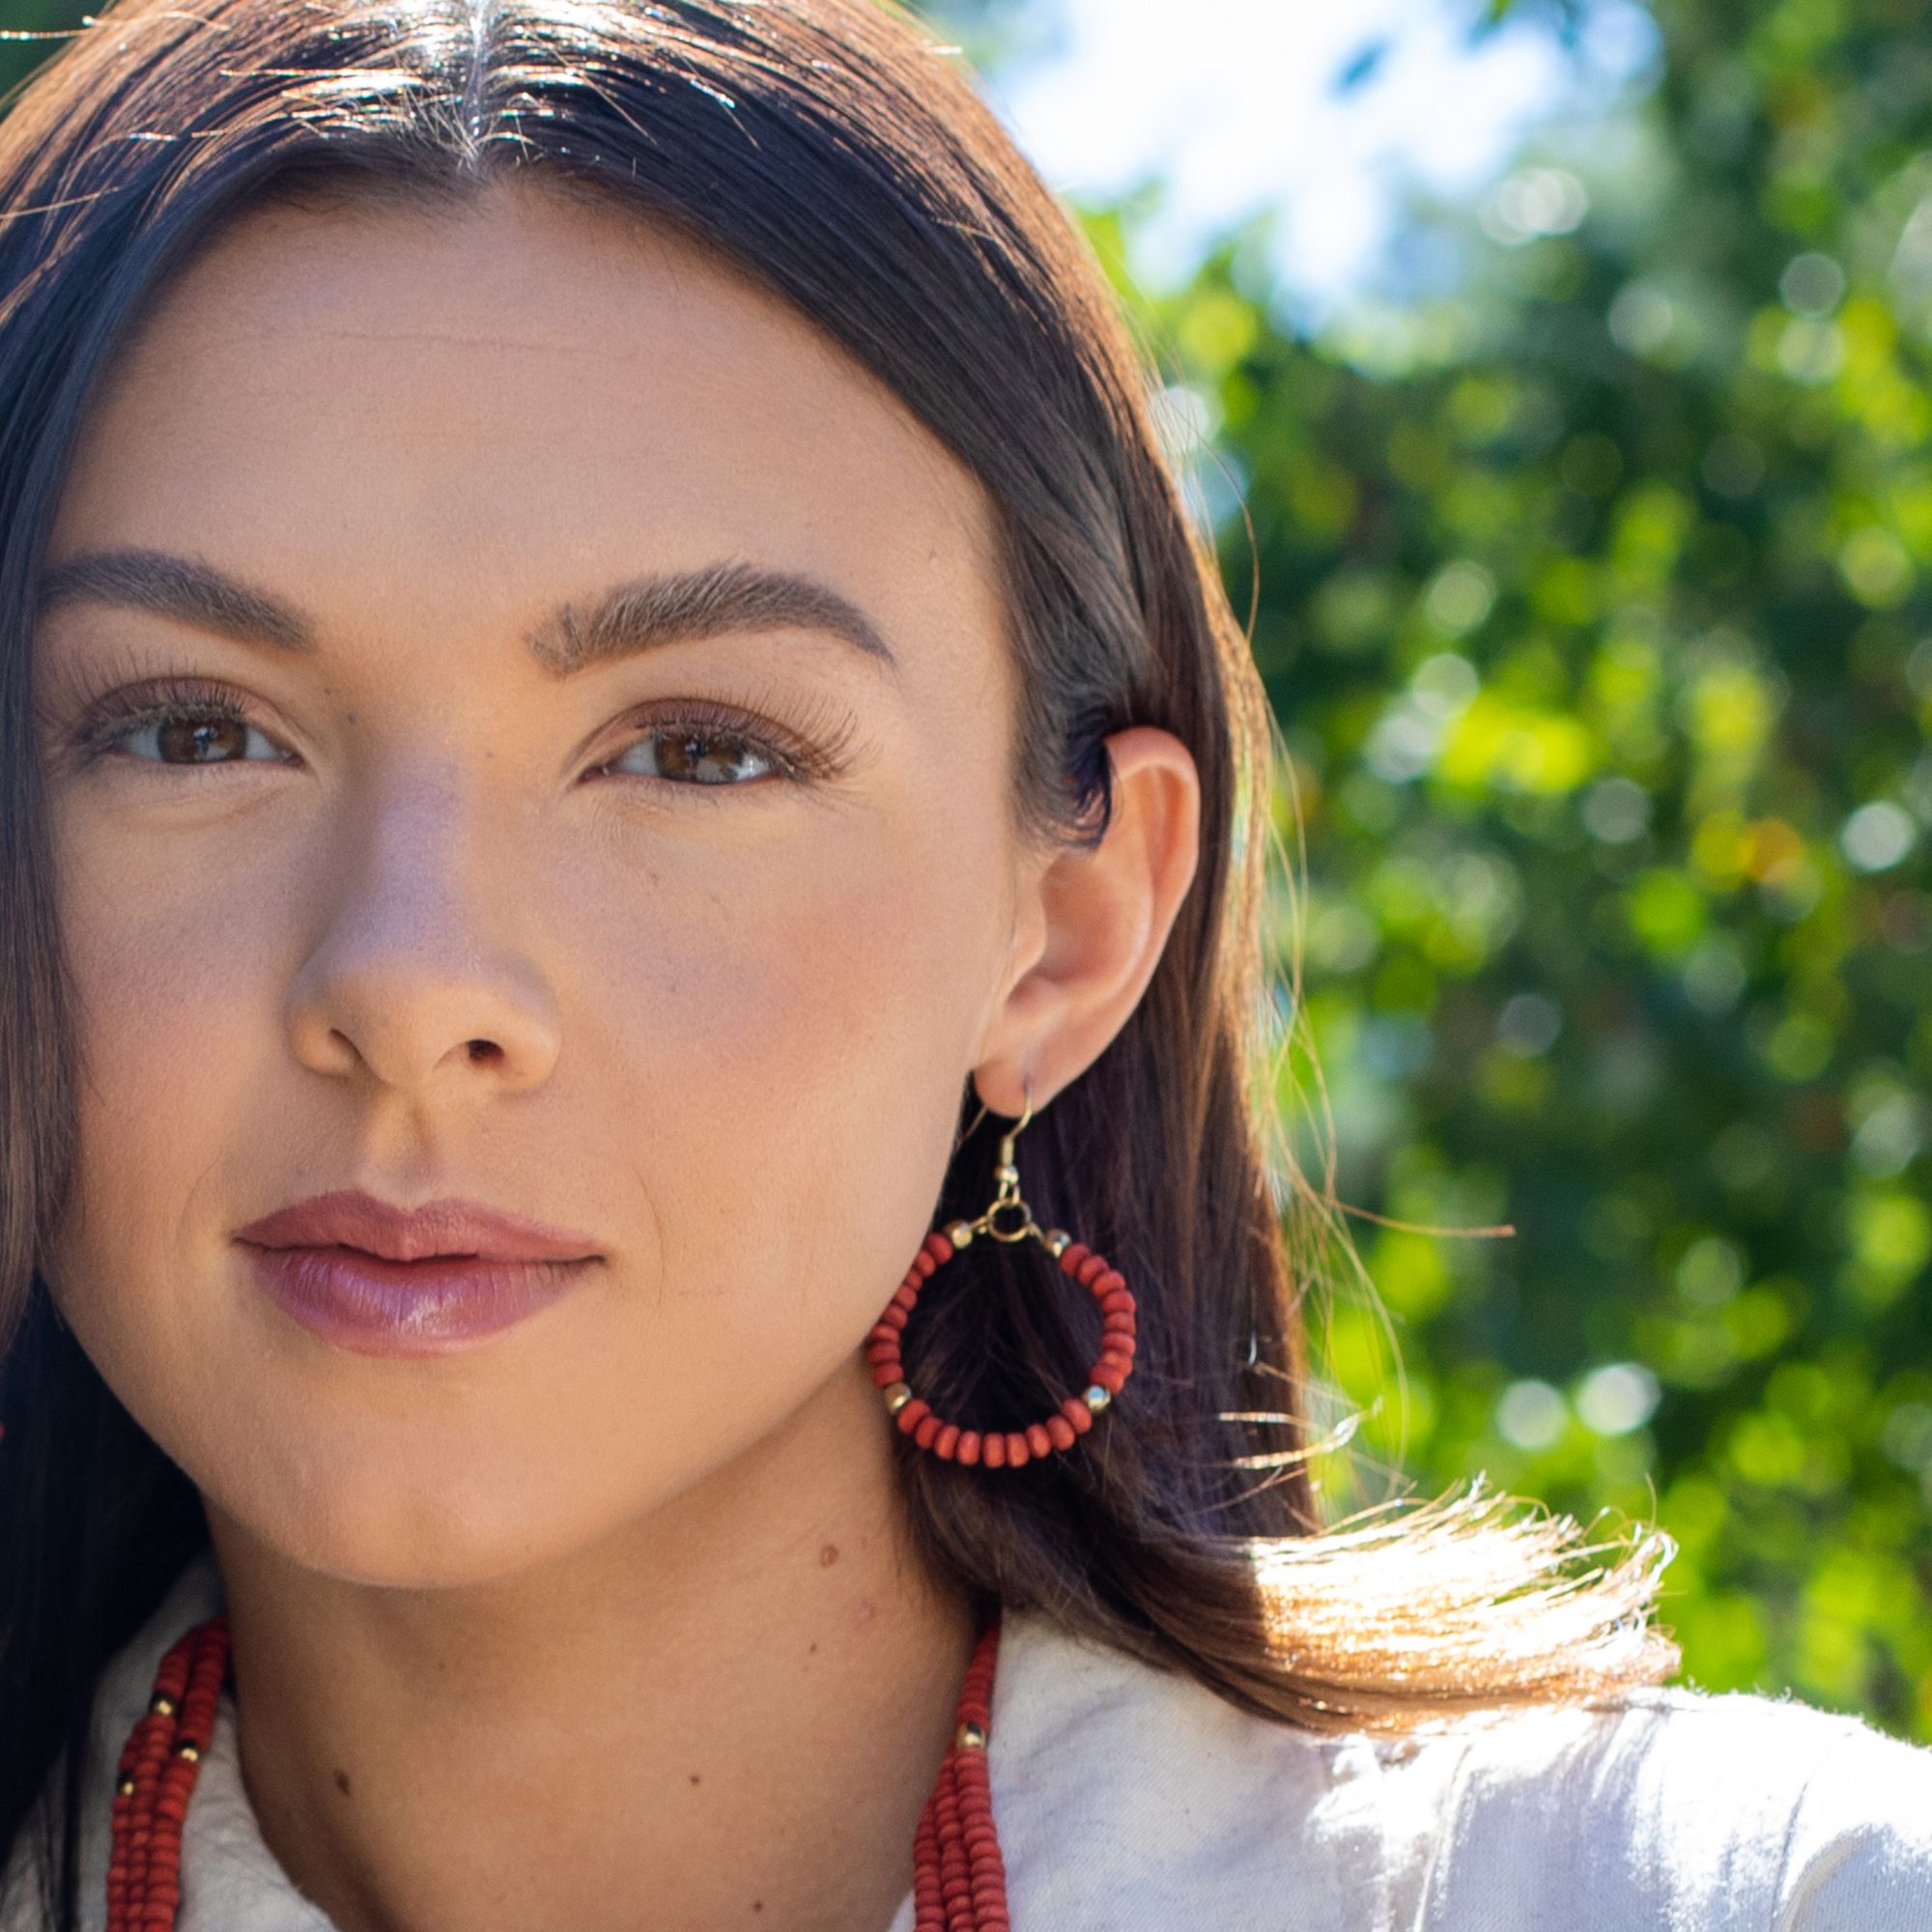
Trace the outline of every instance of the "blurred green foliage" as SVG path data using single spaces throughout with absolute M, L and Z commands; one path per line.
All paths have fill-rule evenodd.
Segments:
M 1260 227 L 1227 239 L 1181 293 L 1129 293 L 1169 378 L 1160 414 L 1244 614 L 1289 746 L 1307 840 L 1306 891 L 1276 905 L 1270 940 L 1324 1074 L 1346 1203 L 1422 1227 L 1511 1224 L 1512 1236 L 1436 1236 L 1360 1218 L 1355 1238 L 1382 1304 L 1339 1293 L 1322 1321 L 1329 1376 L 1367 1413 L 1359 1442 L 1433 1490 L 1473 1474 L 1591 1518 L 1603 1506 L 1661 1521 L 1680 1543 L 1665 1607 L 1697 1685 L 1797 1691 L 1932 1740 L 1932 37 L 1905 0 L 1682 0 L 1655 8 L 1664 46 L 1652 81 L 1589 129 L 1555 129 L 1474 208 L 1414 207 L 1388 289 L 1305 337 L 1272 304 Z M 1091 233 L 1119 276 L 1132 209 L 1091 214 Z M 1282 1107 L 1305 1117 L 1314 1082 L 1303 1053 L 1284 1063 Z

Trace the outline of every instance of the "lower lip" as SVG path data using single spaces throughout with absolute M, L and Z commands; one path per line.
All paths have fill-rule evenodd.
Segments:
M 490 1261 L 453 1256 L 399 1263 L 342 1246 L 270 1248 L 244 1243 L 258 1282 L 287 1315 L 328 1342 L 360 1353 L 400 1356 L 447 1353 L 481 1342 L 551 1305 L 587 1279 L 596 1258 L 569 1261 Z

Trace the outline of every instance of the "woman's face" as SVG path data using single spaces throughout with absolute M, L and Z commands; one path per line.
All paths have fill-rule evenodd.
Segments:
M 1015 839 L 1007 808 L 1012 691 L 986 500 L 976 482 L 886 390 L 771 297 L 631 216 L 512 186 L 465 213 L 258 210 L 228 230 L 162 298 L 97 397 L 57 518 L 36 646 L 36 694 L 51 781 L 60 918 L 79 1000 L 80 1162 L 44 1270 L 81 1342 L 136 1418 L 225 1514 L 302 1564 L 372 1582 L 476 1580 L 584 1543 L 717 1470 L 828 1389 L 889 1429 L 859 1349 L 928 1228 L 966 1077 L 1016 1113 L 1029 1008 L 1012 992 L 1043 943 L 1027 886 L 1044 863 Z M 457 1195 L 578 1233 L 593 1255 L 562 1296 L 487 1340 L 435 1353 L 375 1352 L 324 1337 L 265 1292 L 235 1231 L 303 1197 L 356 1187 L 401 1208 Z M 141 716 L 168 679 L 188 681 L 173 721 Z M 195 571 L 241 586 L 210 599 Z

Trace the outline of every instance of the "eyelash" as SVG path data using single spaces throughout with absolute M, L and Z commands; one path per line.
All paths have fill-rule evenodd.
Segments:
M 747 749 L 771 767 L 769 776 L 798 784 L 823 781 L 841 774 L 856 723 L 847 715 L 821 708 L 793 725 L 781 725 L 722 703 L 687 699 L 635 721 L 646 728 L 591 770 L 601 774 L 655 736 L 684 733 Z M 277 763 L 285 760 L 247 757 L 181 763 L 119 753 L 117 747 L 149 726 L 214 718 L 262 729 L 229 692 L 192 678 L 171 677 L 114 691 L 89 703 L 73 733 L 74 748 L 85 761 L 124 754 L 132 762 L 173 772 L 210 772 L 224 766 Z M 616 777 L 686 793 L 711 793 L 755 785 L 765 774 L 740 781 L 703 781 L 633 772 Z

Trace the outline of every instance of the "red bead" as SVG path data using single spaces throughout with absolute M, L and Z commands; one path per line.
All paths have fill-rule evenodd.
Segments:
M 226 1619 L 218 1615 L 186 1632 L 160 1662 L 154 1684 L 154 1695 L 167 1694 L 177 1707 L 171 1712 L 147 1711 L 136 1722 L 120 1756 L 117 1779 L 132 1778 L 134 1790 L 125 1794 L 117 1789 L 113 1801 L 105 1897 L 108 1932 L 170 1932 L 180 1902 L 181 1830 L 200 1760 L 179 1756 L 179 1747 L 189 1744 L 207 1749 L 229 1660 Z
M 178 1902 L 179 1830 L 187 1795 L 171 1753 L 180 1735 L 210 1735 L 221 1680 L 189 1671 L 201 1653 L 185 1640 L 180 1656 L 163 1662 L 176 1672 L 179 1714 L 130 1738 L 124 1773 L 137 1776 L 139 1796 L 118 1810 L 110 1854 L 108 1932 L 172 1932 Z M 947 1755 L 916 1827 L 914 1845 L 915 1932 L 1011 1932 L 1003 1861 L 993 1817 L 984 1749 L 954 1747 Z M 921 1450 L 968 1466 L 1011 1467 L 1071 1448 L 1094 1421 L 1083 1399 L 1070 1396 L 1056 1412 L 1020 1430 L 982 1432 L 949 1423 L 921 1399 L 908 1396 L 893 1417 Z M 1070 1240 L 1058 1258 L 1060 1267 L 1094 1292 L 1105 1314 L 1101 1356 L 1089 1379 L 1117 1390 L 1130 1369 L 1135 1338 L 1133 1299 L 1121 1273 L 1083 1243 Z M 905 1380 L 902 1341 L 923 1284 L 955 1252 L 949 1236 L 929 1230 L 904 1277 L 864 1341 L 864 1355 L 875 1388 Z M 957 1701 L 955 1722 L 988 1729 L 1000 1624 L 997 1611 L 976 1646 Z M 192 1711 L 181 1695 L 191 1673 L 208 1696 L 205 1715 Z

